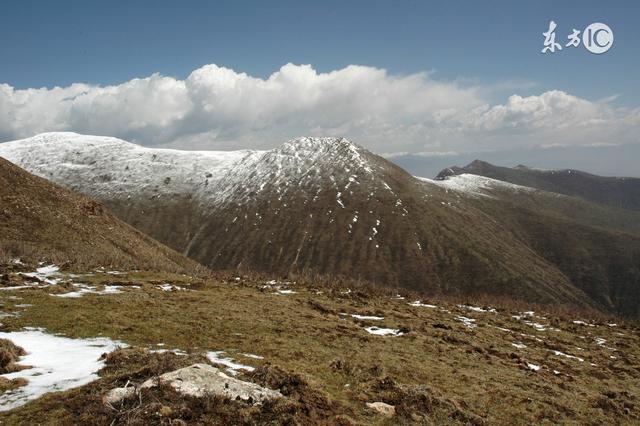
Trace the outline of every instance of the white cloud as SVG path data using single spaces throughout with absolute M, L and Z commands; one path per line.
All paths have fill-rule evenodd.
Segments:
M 265 80 L 214 65 L 207 65 L 192 72 L 184 81 L 156 74 L 113 86 L 98 86 L 79 84 L 63 87 L 18 90 L 6 84 L 0 85 L 0 140 L 10 140 L 46 131 L 69 130 L 84 133 L 116 136 L 143 144 L 205 149 L 268 148 L 299 135 L 345 136 L 377 152 L 406 153 L 429 156 L 445 153 L 539 147 L 553 145 L 584 145 L 637 142 L 640 125 L 640 110 L 617 108 L 611 105 L 612 97 L 595 103 L 557 90 L 526 97 L 513 95 L 500 104 L 490 104 L 484 99 L 490 88 L 434 80 L 429 74 L 391 75 L 382 69 L 354 65 L 327 73 L 318 73 L 311 66 L 287 64 Z

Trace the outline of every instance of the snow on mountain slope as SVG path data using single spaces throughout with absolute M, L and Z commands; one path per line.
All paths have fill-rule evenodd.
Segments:
M 43 133 L 30 138 L 0 144 L 0 155 L 35 174 L 100 199 L 127 198 L 138 195 L 154 198 L 186 194 L 204 204 L 213 205 L 254 197 L 262 191 L 273 191 L 281 196 L 291 190 L 290 185 L 302 185 L 328 178 L 333 180 L 337 203 L 341 203 L 341 192 L 365 176 L 372 177 L 372 165 L 365 156 L 365 150 L 342 138 L 298 138 L 270 151 L 187 151 L 145 148 L 113 137 L 90 136 L 67 132 Z M 346 177 L 346 183 L 340 187 L 337 177 Z M 389 187 L 381 181 L 380 186 Z
M 203 152 L 145 148 L 116 138 L 84 135 L 69 132 L 43 133 L 30 138 L 0 144 L 0 156 L 44 178 L 99 198 L 109 197 L 126 198 L 134 194 L 145 193 L 158 197 L 186 193 L 191 193 L 202 199 L 220 197 L 219 193 L 210 189 L 217 187 L 216 183 L 232 172 L 236 173 L 243 168 L 252 168 L 263 153 L 258 151 Z
M 536 189 L 524 186 L 514 184 L 474 174 L 464 173 L 466 174 L 454 175 L 448 176 L 442 179 L 432 179 L 417 177 L 421 181 L 433 184 L 446 189 L 461 192 L 472 196 L 493 197 L 490 193 L 494 190 L 500 190 L 516 192 L 524 192 L 537 191 Z
M 498 166 L 479 160 L 475 160 L 464 167 L 453 166 L 442 170 L 435 179 L 444 178 L 452 175 L 471 174 L 481 176 L 515 184 L 569 196 L 579 197 L 585 200 L 617 208 L 640 211 L 640 179 L 636 178 L 614 177 L 599 176 L 573 169 L 564 169 L 548 170 L 520 165 L 515 167 L 506 167 Z
M 352 277 L 383 284 L 432 292 L 513 294 L 538 301 L 588 304 L 583 294 L 572 286 L 559 271 L 524 244 L 512 233 L 474 206 L 473 199 L 433 181 L 416 179 L 398 166 L 343 138 L 297 138 L 269 151 L 191 152 L 140 147 L 118 139 L 65 133 L 49 133 L 22 140 L 0 144 L 0 155 L 34 173 L 104 202 L 117 216 L 147 234 L 205 265 L 218 269 L 243 269 L 281 274 L 304 273 Z

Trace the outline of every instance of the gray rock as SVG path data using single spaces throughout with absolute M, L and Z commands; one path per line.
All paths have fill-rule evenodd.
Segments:
M 243 381 L 227 375 L 219 369 L 207 364 L 194 364 L 194 365 L 166 373 L 158 377 L 145 381 L 137 390 L 132 387 L 111 389 L 103 399 L 106 404 L 115 404 L 134 395 L 140 389 L 150 388 L 156 386 L 160 383 L 169 385 L 181 394 L 196 397 L 202 397 L 209 394 L 218 395 L 235 399 L 240 399 L 255 404 L 261 404 L 264 400 L 284 397 L 280 392 L 262 387 L 254 383 Z
M 391 417 L 395 416 L 396 412 L 395 410 L 395 406 L 382 402 L 375 402 L 371 403 L 366 403 L 367 407 L 386 417 Z
M 134 396 L 137 390 L 132 386 L 127 387 L 122 387 L 111 389 L 103 398 L 103 403 L 107 405 L 113 405 L 118 403 L 126 399 L 130 398 Z

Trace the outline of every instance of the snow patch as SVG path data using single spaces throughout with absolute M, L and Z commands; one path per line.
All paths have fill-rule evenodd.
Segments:
M 55 265 L 49 265 L 37 268 L 35 272 L 27 273 L 20 273 L 20 275 L 31 278 L 34 278 L 42 282 L 46 283 L 50 285 L 55 285 L 60 282 L 60 279 L 54 277 L 60 276 L 59 267 Z
M 65 390 L 81 386 L 97 379 L 96 373 L 105 363 L 99 358 L 103 353 L 112 351 L 119 347 L 127 346 L 120 342 L 114 341 L 107 338 L 73 339 L 49 334 L 39 329 L 30 329 L 25 331 L 13 332 L 0 332 L 0 338 L 9 339 L 15 344 L 25 349 L 27 355 L 20 357 L 19 364 L 33 367 L 22 371 L 1 375 L 8 379 L 23 378 L 29 381 L 27 385 L 4 393 L 0 397 L 0 412 L 15 408 L 48 392 Z
M 372 326 L 370 327 L 366 327 L 365 329 L 368 333 L 376 335 L 385 336 L 389 335 L 394 336 L 400 336 L 404 334 L 398 329 L 384 328 Z
M 475 324 L 476 320 L 474 319 L 463 316 L 457 316 L 456 318 L 457 320 L 462 322 L 467 328 L 474 328 L 478 325 Z
M 426 304 L 418 300 L 407 304 L 410 306 L 417 307 L 436 308 L 438 307 L 436 305 Z
M 384 317 L 372 316 L 361 315 L 355 314 L 351 314 L 351 317 L 361 320 L 384 320 Z
M 496 190 L 504 190 L 514 192 L 527 192 L 536 191 L 536 189 L 528 187 L 513 184 L 499 180 L 477 175 L 464 173 L 464 174 L 448 176 L 443 180 L 434 180 L 426 178 L 416 177 L 421 181 L 435 185 L 445 189 L 464 193 L 469 195 L 483 197 L 491 197 L 491 191 Z
M 484 309 L 484 308 L 467 305 L 458 305 L 459 308 L 465 309 L 476 312 L 484 312 L 497 313 L 496 309 L 492 308 L 490 308 Z
M 228 372 L 232 375 L 236 375 L 239 370 L 245 370 L 251 372 L 255 370 L 255 368 L 251 366 L 246 365 L 236 362 L 231 358 L 227 357 L 223 357 L 224 351 L 208 351 L 207 354 L 207 358 L 212 362 L 216 364 L 220 364 L 226 366 Z
M 585 361 L 583 360 L 585 359 L 576 356 L 570 355 L 560 351 L 556 350 L 551 350 L 551 352 L 555 354 L 557 356 L 562 356 L 571 359 L 575 359 L 581 362 Z
M 101 295 L 122 293 L 122 286 L 114 285 L 105 285 L 103 289 L 98 291 L 96 287 L 74 282 L 73 286 L 79 288 L 79 290 L 60 294 L 51 294 L 52 296 L 64 298 L 78 298 L 82 297 L 87 294 L 92 294 Z

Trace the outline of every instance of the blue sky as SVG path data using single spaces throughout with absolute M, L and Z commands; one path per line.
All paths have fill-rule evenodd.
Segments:
M 492 152 L 517 164 L 532 159 L 559 158 L 574 167 L 575 153 L 592 150 L 596 154 L 579 154 L 585 166 L 593 166 L 593 159 L 606 154 L 613 174 L 616 162 L 627 150 L 605 148 L 640 143 L 640 24 L 640 2 L 565 1 L 359 1 L 146 1 L 4 1 L 0 5 L 0 142 L 25 137 L 46 131 L 67 131 L 120 137 L 143 145 L 190 149 L 270 148 L 296 136 L 344 136 L 398 162 L 431 164 L 473 157 L 490 158 Z M 564 45 L 573 28 L 581 30 L 595 21 L 610 25 L 616 39 L 610 51 L 596 56 L 580 46 L 551 54 L 540 53 L 550 20 L 557 22 L 556 40 Z
M 637 80 L 640 67 L 640 2 L 565 1 L 440 1 L 436 2 L 408 1 L 205 1 L 178 2 L 174 1 L 69 1 L 59 2 L 22 0 L 1 2 L 0 51 L 0 81 L 18 88 L 65 85 L 75 82 L 111 84 L 155 73 L 183 78 L 203 64 L 214 63 L 264 78 L 286 63 L 311 64 L 319 71 L 328 71 L 352 64 L 372 65 L 397 73 L 411 73 L 423 70 L 435 71 L 435 79 L 467 79 L 484 83 L 520 82 L 522 94 L 556 88 L 593 100 L 619 94 L 618 102 L 636 106 L 640 100 L 640 85 Z M 583 49 L 567 50 L 554 55 L 539 54 L 549 19 L 558 22 L 559 36 L 565 37 L 573 27 L 581 29 L 592 22 L 606 22 L 615 33 L 614 49 L 603 55 L 590 55 Z

